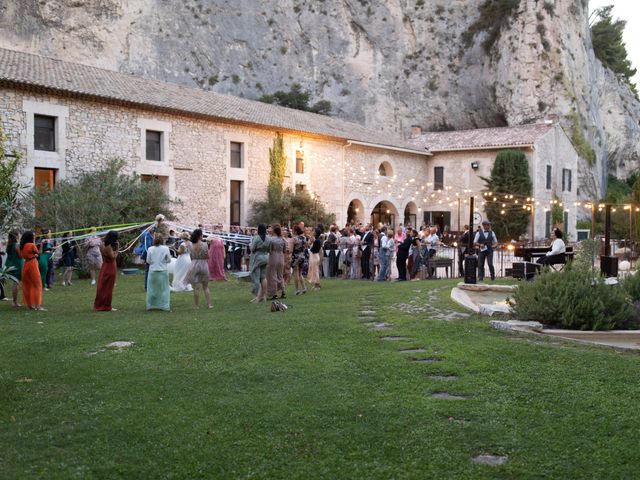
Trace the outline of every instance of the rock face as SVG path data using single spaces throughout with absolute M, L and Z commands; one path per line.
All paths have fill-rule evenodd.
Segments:
M 640 165 L 640 105 L 631 92 L 594 58 L 588 25 L 587 0 L 524 0 L 504 19 L 488 23 L 502 25 L 489 49 L 484 46 L 489 34 L 478 27 L 484 0 L 320 0 L 85 0 L 24 0 L 20 2 L 0 0 L 0 45 L 4 47 L 41 54 L 252 98 L 288 87 L 296 81 L 312 92 L 313 100 L 326 99 L 332 102 L 334 115 L 404 135 L 414 123 L 426 129 L 461 128 L 519 124 L 557 114 L 570 137 L 576 128 L 594 148 L 598 160 L 580 169 L 587 173 L 581 182 L 583 196 L 602 189 L 608 167 L 622 177 Z

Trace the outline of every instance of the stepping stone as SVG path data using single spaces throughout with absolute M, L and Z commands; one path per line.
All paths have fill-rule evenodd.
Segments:
M 454 375 L 431 375 L 429 378 L 433 380 L 442 381 L 448 381 L 457 380 L 458 377 Z
M 441 359 L 433 358 L 425 358 L 419 359 L 413 358 L 409 360 L 414 363 L 429 364 L 437 363 L 442 361 Z
M 377 327 L 370 328 L 369 331 L 386 331 L 391 330 L 391 327 L 387 326 L 375 326 Z
M 362 310 L 358 313 L 360 313 L 360 315 L 376 315 L 377 312 L 372 310 Z
M 411 340 L 407 337 L 401 336 L 387 336 L 383 337 L 380 337 L 381 340 L 386 341 L 396 341 Z
M 436 392 L 431 395 L 433 398 L 447 400 L 455 401 L 460 400 L 464 400 L 467 398 L 466 397 L 459 395 L 453 395 L 446 392 Z
M 472 462 L 480 465 L 497 466 L 501 465 L 507 462 L 509 456 L 503 455 L 493 455 L 483 454 L 472 458 Z
M 426 352 L 426 350 L 422 348 L 412 348 L 408 349 L 404 349 L 400 350 L 400 353 L 422 353 Z
M 128 341 L 115 341 L 105 346 L 108 348 L 126 348 L 134 346 L 134 342 Z

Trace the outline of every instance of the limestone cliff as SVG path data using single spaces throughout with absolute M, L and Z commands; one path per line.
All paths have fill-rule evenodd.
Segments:
M 536 121 L 550 114 L 558 115 L 569 135 L 584 136 L 583 150 L 587 156 L 591 144 L 597 158 L 582 171 L 594 174 L 583 178 L 582 194 L 601 189 L 608 168 L 622 176 L 640 167 L 640 105 L 631 92 L 594 58 L 587 21 L 587 0 L 522 0 L 506 17 L 483 20 L 480 0 L 49 0 L 0 0 L 0 46 L 41 54 L 252 98 L 284 88 L 297 81 L 313 93 L 314 101 L 323 98 L 332 101 L 334 115 L 405 135 L 413 123 L 428 129 L 479 127 Z M 487 32 L 487 23 L 499 26 L 494 36 Z

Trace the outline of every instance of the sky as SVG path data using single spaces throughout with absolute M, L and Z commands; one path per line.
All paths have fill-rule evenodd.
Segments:
M 613 13 L 614 18 L 618 18 L 628 21 L 624 33 L 624 39 L 627 51 L 634 68 L 637 68 L 639 72 L 632 78 L 638 87 L 640 87 L 640 0 L 589 0 L 589 9 L 592 11 L 600 7 L 614 4 Z

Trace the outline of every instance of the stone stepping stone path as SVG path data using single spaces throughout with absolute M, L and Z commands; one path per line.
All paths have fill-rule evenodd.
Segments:
M 376 315 L 376 312 L 372 310 L 362 310 L 360 311 L 359 312 L 360 316 L 365 316 Z
M 466 400 L 466 397 L 461 395 L 454 395 L 447 392 L 436 392 L 431 395 L 433 398 L 445 400 L 456 401 Z
M 134 342 L 128 341 L 116 341 L 110 343 L 105 346 L 108 348 L 115 348 L 119 349 L 132 347 L 134 344 Z
M 369 329 L 369 331 L 374 331 L 372 332 L 381 331 L 387 331 L 391 330 L 391 327 L 389 326 L 376 326 Z
M 425 349 L 421 348 L 410 348 L 408 349 L 404 349 L 400 350 L 400 353 L 425 353 L 426 351 Z
M 443 360 L 436 358 L 412 358 L 408 359 L 413 363 L 428 364 L 438 363 L 436 362 L 440 362 Z
M 492 466 L 497 466 L 502 465 L 507 462 L 509 456 L 503 455 L 495 455 L 483 454 L 472 458 L 472 462 L 476 464 Z
M 410 340 L 410 338 L 402 336 L 387 336 L 383 337 L 380 337 L 380 340 L 385 341 L 399 341 Z
M 430 379 L 437 381 L 450 381 L 457 380 L 458 377 L 454 375 L 438 374 L 436 375 L 430 375 Z

